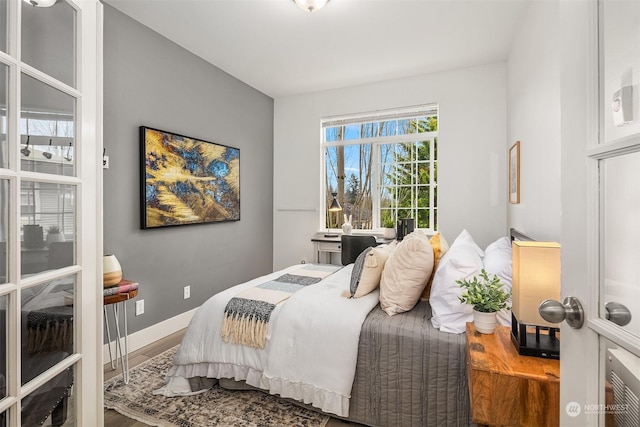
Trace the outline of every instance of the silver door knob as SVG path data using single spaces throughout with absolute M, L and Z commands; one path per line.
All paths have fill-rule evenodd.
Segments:
M 569 326 L 575 329 L 579 329 L 583 326 L 584 320 L 584 312 L 581 304 L 575 297 L 566 297 L 562 303 L 554 300 L 546 300 L 540 303 L 538 310 L 542 318 L 547 321 L 553 323 L 559 323 L 564 320 L 566 320 Z
M 620 326 L 624 326 L 631 322 L 632 317 L 631 313 L 627 307 L 622 304 L 615 302 L 609 302 L 605 304 L 606 313 L 605 314 L 606 319 L 611 321 Z

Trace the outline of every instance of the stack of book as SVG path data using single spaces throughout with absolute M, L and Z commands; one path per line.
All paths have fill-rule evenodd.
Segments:
M 127 293 L 133 290 L 138 289 L 138 283 L 123 279 L 115 285 L 104 288 L 103 292 L 103 296 L 109 296 L 118 294 L 123 293 Z

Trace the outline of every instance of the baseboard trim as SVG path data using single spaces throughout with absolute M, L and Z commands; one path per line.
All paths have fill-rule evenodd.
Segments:
M 134 333 L 130 333 L 128 337 L 128 350 L 129 354 L 137 350 L 187 327 L 197 308 L 189 311 L 176 316 Z M 103 365 L 109 362 L 109 348 L 107 343 L 103 347 L 102 357 L 103 359 Z M 112 339 L 115 341 L 115 331 L 111 330 Z M 115 343 L 111 346 L 115 356 Z

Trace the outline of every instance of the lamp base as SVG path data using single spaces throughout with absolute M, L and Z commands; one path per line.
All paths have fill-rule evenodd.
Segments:
M 560 359 L 560 344 L 556 335 L 558 331 L 558 328 L 553 328 L 522 324 L 519 323 L 512 312 L 511 339 L 519 354 L 529 356 L 554 359 Z M 527 327 L 535 328 L 535 332 L 527 332 Z M 541 333 L 544 329 L 548 333 Z
M 332 238 L 335 237 L 339 237 L 339 234 L 330 233 L 326 233 L 325 235 L 324 233 L 324 237 Z

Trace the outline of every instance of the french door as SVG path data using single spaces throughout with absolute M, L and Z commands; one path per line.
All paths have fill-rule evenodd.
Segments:
M 563 322 L 561 326 L 561 426 L 638 426 L 640 421 L 640 197 L 640 3 L 636 0 L 589 0 L 580 2 L 560 2 L 560 21 L 562 29 L 561 104 L 562 126 L 562 297 L 576 297 L 583 305 L 585 322 L 583 328 L 575 329 Z
M 102 143 L 101 115 L 102 89 L 102 5 L 96 0 L 0 0 L 0 426 L 63 425 L 102 425 L 102 399 L 101 332 L 102 303 L 97 284 L 101 283 L 102 188 L 101 167 Z

